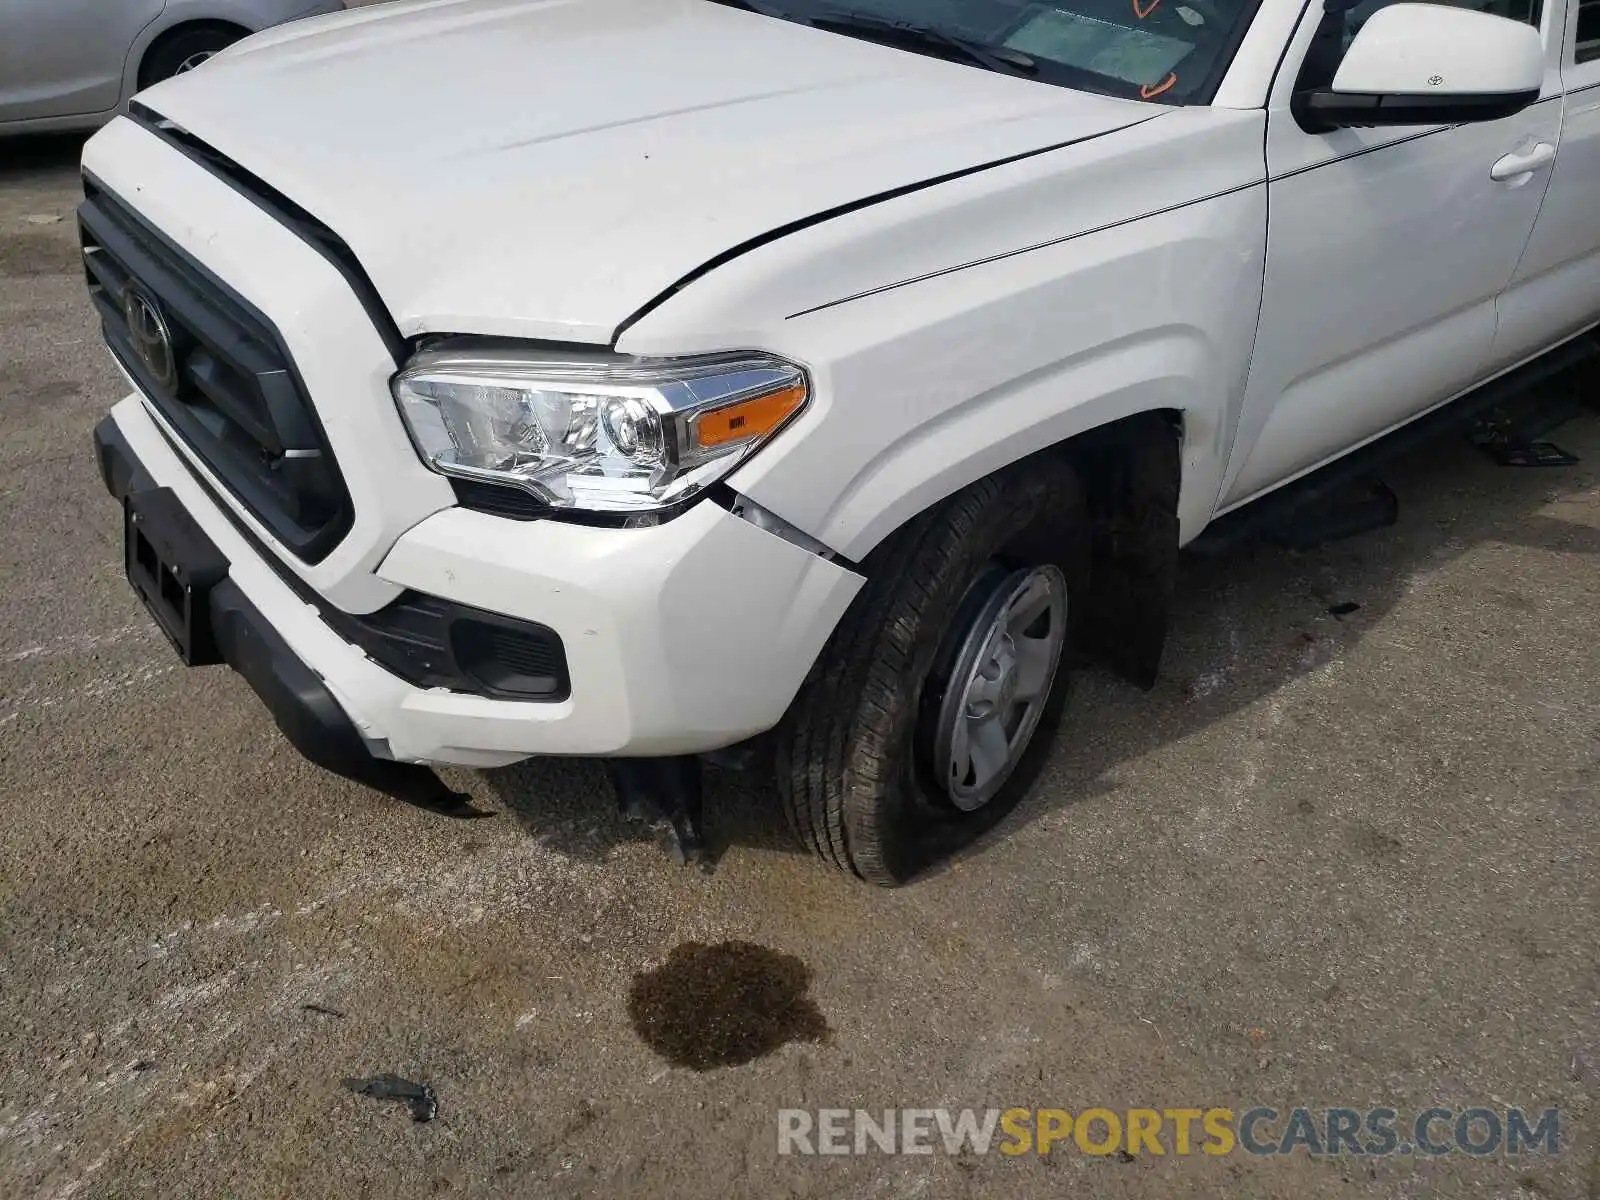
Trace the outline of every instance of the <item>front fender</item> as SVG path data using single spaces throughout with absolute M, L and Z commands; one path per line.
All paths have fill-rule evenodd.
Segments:
M 856 561 L 896 528 L 947 495 L 1036 451 L 1138 413 L 1173 409 L 1184 413 L 1185 461 L 1183 496 L 1202 496 L 1214 476 L 1209 464 L 1225 460 L 1216 443 L 1222 408 L 1203 392 L 1218 372 L 1215 357 L 1194 328 L 1169 327 L 1138 331 L 1063 360 L 1046 363 L 1026 375 L 953 402 L 936 417 L 895 436 L 889 413 L 875 451 L 846 479 L 843 458 L 855 459 L 864 445 L 814 457 L 809 466 L 798 459 L 761 480 L 735 478 L 734 487 L 781 514 L 785 505 L 811 504 L 816 509 L 814 537 Z M 851 374 L 830 373 L 823 387 L 856 390 Z M 846 414 L 817 443 L 845 434 L 855 422 Z M 977 373 L 951 365 L 950 379 L 970 378 Z M 937 386 L 938 375 L 932 372 L 921 380 L 930 395 Z M 882 380 L 860 379 L 859 388 L 887 388 Z M 991 330 L 996 351 L 1004 347 L 1004 329 Z M 823 478 L 828 459 L 837 464 L 831 478 Z M 814 489 L 803 483 L 806 474 L 817 480 Z M 1195 517 L 1203 524 L 1210 511 Z
M 807 366 L 813 378 L 813 402 L 797 421 L 730 478 L 733 487 L 842 555 L 857 561 L 904 521 L 956 490 L 1034 451 L 1139 412 L 1176 409 L 1183 414 L 1183 471 L 1179 507 L 1181 540 L 1194 538 L 1214 514 L 1259 314 L 1265 248 L 1266 194 L 1259 170 L 1259 129 L 1235 114 L 1204 155 L 1209 171 L 1225 161 L 1241 182 L 1218 194 L 1184 199 L 1197 174 L 1174 147 L 1172 167 L 1159 166 L 1153 144 L 1135 172 L 1112 158 L 1087 177 L 1065 166 L 1055 181 L 1035 180 L 1030 230 L 1006 222 L 984 227 L 982 208 L 963 210 L 947 244 L 932 238 L 928 258 L 977 238 L 1017 237 L 1024 248 L 921 274 L 910 271 L 868 293 L 768 318 L 777 306 L 712 303 L 718 291 L 738 293 L 721 268 L 648 316 L 618 342 L 623 351 L 663 351 L 682 335 L 681 349 L 716 349 L 715 320 L 722 310 L 740 347 L 773 350 Z M 1099 208 L 1121 184 L 1142 181 L 1145 196 L 1173 197 L 1159 212 L 1073 233 L 1079 210 Z M 1053 223 L 1065 232 L 1048 242 L 1029 236 Z M 862 273 L 847 255 L 838 262 L 842 279 Z M 1154 142 L 1157 120 L 1137 130 Z M 763 294 L 757 275 L 746 298 Z M 1048 193 L 1070 205 L 1051 210 Z M 865 213 L 884 223 L 890 212 Z M 828 224 L 809 236 L 828 237 Z
M 847 557 L 857 560 L 900 524 L 946 495 L 1034 451 L 1139 412 L 1176 409 L 1184 414 L 1183 475 L 1179 501 L 1180 537 L 1187 542 L 1209 521 L 1218 495 L 1256 326 L 1264 260 L 1265 190 L 1255 187 L 1049 247 L 823 310 L 794 322 L 794 344 L 810 351 L 801 360 L 814 364 L 815 399 L 800 421 L 732 478 L 733 486 Z

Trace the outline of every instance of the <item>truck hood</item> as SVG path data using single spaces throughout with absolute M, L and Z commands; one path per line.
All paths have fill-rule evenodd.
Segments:
M 604 343 L 635 313 L 696 270 L 750 242 L 838 210 L 1014 157 L 1089 138 L 1150 118 L 1155 106 L 1073 91 L 889 48 L 700 0 L 437 0 L 367 9 L 292 24 L 249 39 L 205 66 L 146 92 L 140 101 L 268 182 L 340 235 L 359 259 L 403 333 L 464 332 Z

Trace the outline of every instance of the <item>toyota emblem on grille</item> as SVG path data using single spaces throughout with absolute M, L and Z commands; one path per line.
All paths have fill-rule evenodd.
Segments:
M 177 365 L 171 334 L 165 319 L 157 303 L 136 289 L 130 288 L 124 293 L 123 308 L 133 352 L 158 385 L 167 390 L 175 389 L 177 384 Z

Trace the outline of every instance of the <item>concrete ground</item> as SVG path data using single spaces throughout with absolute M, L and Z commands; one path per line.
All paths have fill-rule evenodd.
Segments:
M 770 795 L 736 776 L 713 781 L 709 818 L 727 850 L 711 876 L 680 870 L 617 817 L 595 767 L 552 761 L 454 778 L 492 817 L 448 820 L 321 774 L 296 758 L 245 684 L 224 670 L 183 671 L 121 580 L 119 515 L 97 479 L 88 432 L 123 389 L 98 340 L 74 250 L 75 144 L 53 139 L 0 146 L 0 1122 L 0 1194 L 8 1196 L 652 1196 L 1599 1197 L 1600 867 L 1594 824 L 1600 788 L 1600 424 L 1582 417 L 1553 435 L 1584 461 L 1563 470 L 1502 470 L 1462 442 L 1407 459 L 1389 475 L 1403 502 L 1400 526 L 1305 555 L 1256 548 L 1188 566 L 1164 682 L 1148 695 L 1096 674 L 1082 676 L 1041 786 L 998 835 L 946 870 L 897 892 L 872 891 L 822 869 L 792 847 Z M 1553 1157 L 1086 1156 L 779 1157 L 775 1114 L 783 1107 L 1321 1107 L 1560 1109 L 1562 1150 Z M 801 1036 L 747 1063 L 704 1071 L 671 1065 L 636 1034 L 629 990 L 682 943 L 742 940 L 800 960 L 779 965 Z M 341 1079 L 382 1071 L 429 1083 L 440 1105 L 431 1124 L 341 1087 Z M 715 999 L 715 977 L 668 1006 L 667 1023 Z

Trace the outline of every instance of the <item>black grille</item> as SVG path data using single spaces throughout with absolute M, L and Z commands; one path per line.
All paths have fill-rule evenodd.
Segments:
M 281 335 L 266 317 L 147 224 L 107 190 L 89 178 L 78 214 L 87 281 L 110 349 L 185 443 L 278 540 L 306 562 L 319 562 L 348 531 L 353 517 L 350 497 Z
M 551 636 L 540 636 L 527 629 L 469 619 L 454 621 L 450 629 L 451 646 L 460 669 L 493 693 L 526 695 L 547 695 L 555 691 L 565 668 L 560 643 Z
M 498 697 L 546 701 L 565 700 L 571 691 L 563 644 L 557 632 L 537 623 L 504 617 L 409 590 L 377 612 L 361 615 L 347 614 L 324 604 L 318 606 L 324 621 L 343 638 L 360 647 L 375 662 L 416 687 L 434 687 Z

